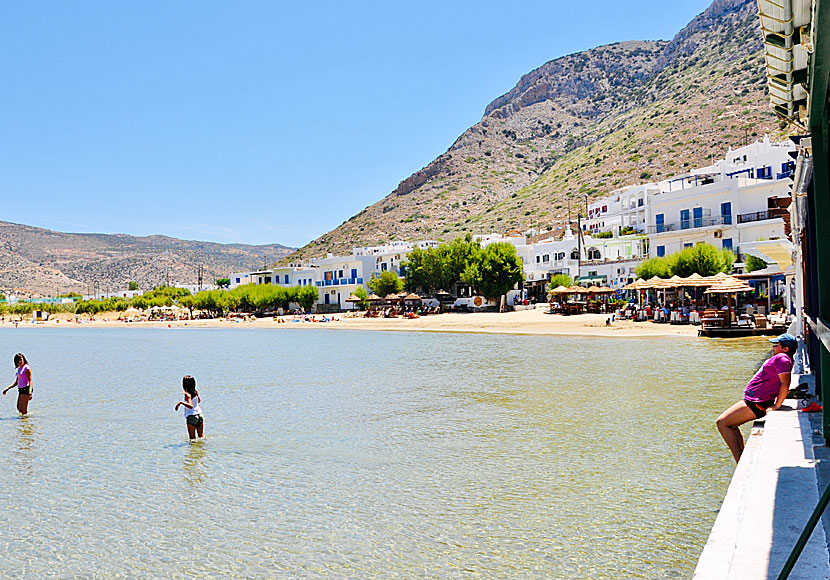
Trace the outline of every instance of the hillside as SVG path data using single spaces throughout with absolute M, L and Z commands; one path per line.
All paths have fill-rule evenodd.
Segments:
M 480 122 L 464 132 L 442 156 L 406 179 L 388 195 L 301 249 L 293 258 L 348 251 L 352 246 L 380 244 L 395 239 L 413 240 L 426 239 L 449 240 L 464 232 L 487 233 L 538 226 L 550 229 L 561 226 L 568 216 L 568 208 L 584 207 L 585 196 L 598 197 L 620 187 L 660 179 L 706 163 L 709 156 L 723 156 L 728 148 L 769 134 L 774 139 L 785 138 L 768 104 L 756 2 L 752 0 L 717 0 L 670 41 L 630 41 L 604 46 L 553 60 L 523 76 L 514 88 L 488 105 Z
M 137 281 L 143 290 L 162 284 L 196 284 L 200 265 L 205 283 L 213 283 L 217 278 L 226 277 L 232 272 L 255 269 L 276 262 L 294 250 L 278 244 L 259 246 L 190 241 L 160 236 L 138 237 L 126 235 L 86 234 L 64 233 L 0 221 L 0 290 L 49 295 L 71 291 L 86 292 L 94 286 L 101 290 L 125 289 L 131 280 Z

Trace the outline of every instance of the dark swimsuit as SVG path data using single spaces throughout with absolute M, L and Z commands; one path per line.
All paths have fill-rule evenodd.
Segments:
M 763 417 L 767 414 L 767 409 L 775 405 L 775 399 L 767 401 L 755 402 L 757 401 L 750 401 L 745 399 L 744 401 L 748 407 L 752 410 L 755 415 L 759 419 Z

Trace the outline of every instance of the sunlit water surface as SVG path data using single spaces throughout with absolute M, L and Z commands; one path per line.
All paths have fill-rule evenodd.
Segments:
M 7 386 L 13 379 L 12 354 L 24 351 L 33 367 L 35 393 L 29 418 L 17 419 L 14 391 L 0 400 L 0 506 L 4 522 L 0 577 L 31 578 L 474 578 L 620 579 L 689 578 L 729 482 L 734 464 L 713 423 L 717 413 L 740 397 L 744 384 L 770 351 L 765 341 L 610 339 L 313 330 L 179 329 L 21 329 L 0 329 L 0 375 Z M 183 374 L 194 374 L 203 399 L 207 440 L 189 445 L 182 413 L 174 413 Z

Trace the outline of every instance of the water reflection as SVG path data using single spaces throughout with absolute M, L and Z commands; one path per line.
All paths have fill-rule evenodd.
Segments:
M 28 414 L 24 416 L 20 416 L 17 422 L 17 443 L 15 451 L 22 473 L 28 476 L 32 476 L 32 462 L 36 452 L 35 442 L 37 431 L 35 424 Z
M 197 487 L 207 480 L 207 471 L 205 467 L 206 447 L 204 440 L 195 440 L 186 445 L 183 463 L 184 475 L 185 481 L 192 487 Z

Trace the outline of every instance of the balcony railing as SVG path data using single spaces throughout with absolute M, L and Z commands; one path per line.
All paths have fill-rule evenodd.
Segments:
M 762 211 L 737 215 L 737 223 L 747 223 L 767 220 L 779 218 L 786 218 L 788 211 L 782 208 L 778 208 Z
M 315 284 L 319 287 L 331 286 L 346 285 L 363 284 L 363 277 L 354 277 L 352 278 L 341 278 L 330 280 L 317 281 Z
M 683 220 L 679 222 L 667 223 L 652 225 L 648 226 L 648 233 L 652 234 L 657 233 L 671 232 L 692 229 L 707 227 L 718 225 L 727 225 L 731 224 L 731 215 L 724 215 L 726 216 L 693 218 L 688 220 Z

